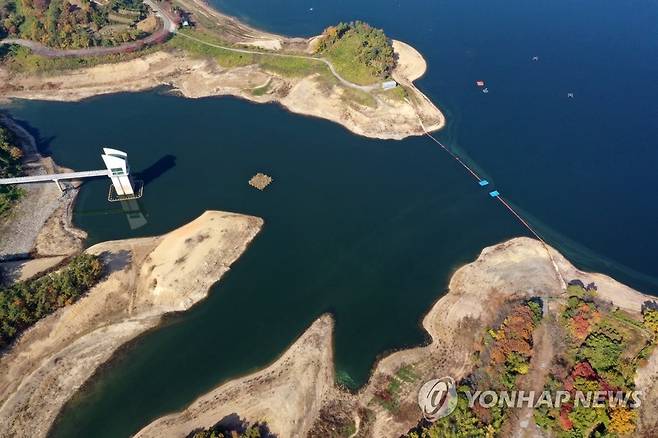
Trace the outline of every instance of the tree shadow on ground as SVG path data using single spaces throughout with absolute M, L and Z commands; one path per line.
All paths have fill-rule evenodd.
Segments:
M 105 275 L 108 276 L 113 273 L 123 270 L 131 264 L 132 260 L 132 252 L 128 250 L 121 250 L 116 252 L 104 251 L 99 256 L 103 262 L 105 271 Z
M 259 438 L 277 438 L 277 435 L 272 433 L 266 423 L 262 422 L 258 422 L 250 425 L 246 420 L 241 419 L 237 413 L 233 413 L 226 416 L 209 429 L 198 428 L 188 434 L 186 438 L 207 438 L 215 436 L 220 436 L 231 437 L 235 436 L 242 437 L 251 427 L 252 431 L 255 427 L 259 433 Z

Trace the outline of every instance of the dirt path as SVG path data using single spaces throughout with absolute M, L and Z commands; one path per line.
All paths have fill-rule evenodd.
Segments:
M 357 430 L 361 437 L 397 438 L 416 425 L 421 416 L 416 400 L 419 387 L 430 378 L 450 376 L 458 380 L 471 370 L 473 358 L 472 353 L 480 344 L 483 334 L 509 300 L 536 296 L 551 297 L 549 315 L 557 311 L 558 300 L 562 295 L 562 287 L 554 272 L 554 261 L 572 278 L 597 278 L 600 292 L 604 297 L 609 296 L 617 303 L 631 308 L 631 303 L 640 303 L 650 297 L 631 290 L 609 278 L 579 271 L 552 248 L 550 258 L 541 242 L 527 238 L 517 238 L 483 250 L 477 260 L 457 270 L 450 281 L 449 292 L 435 303 L 422 321 L 432 340 L 429 345 L 400 351 L 387 356 L 378 362 L 368 383 L 357 395 L 335 389 L 329 392 L 323 384 L 309 394 L 307 375 L 300 372 L 299 382 L 290 383 L 290 374 L 284 371 L 280 378 L 271 367 L 258 373 L 227 383 L 200 398 L 186 410 L 157 420 L 142 431 L 141 436 L 184 436 L 196 427 L 208 427 L 221 419 L 225 412 L 232 411 L 251 422 L 272 421 L 272 432 L 284 436 L 305 436 L 287 432 L 305 430 L 294 427 L 301 424 L 306 425 L 316 416 L 312 431 L 323 431 L 325 437 L 328 430 Z M 534 351 L 530 372 L 521 383 L 529 390 L 541 391 L 553 356 L 552 322 L 550 318 L 544 320 L 534 333 Z M 397 394 L 397 409 L 389 411 L 376 398 L 402 367 L 411 367 L 416 377 L 412 381 L 402 383 Z M 523 409 L 510 425 L 511 432 L 505 436 L 534 437 L 540 436 L 535 428 L 531 409 Z M 296 344 L 283 355 L 293 363 L 314 363 L 327 359 L 316 348 L 300 352 Z M 301 397 L 294 389 L 298 388 L 307 400 L 324 399 L 318 415 L 315 406 L 308 411 L 301 404 L 284 402 L 282 398 L 284 393 L 294 401 Z M 653 367 L 658 367 L 658 355 L 653 354 L 650 361 Z M 651 381 L 655 390 L 655 378 L 644 376 L 642 382 Z M 244 393 L 236 389 L 247 382 L 248 391 Z M 278 400 L 279 406 L 268 404 L 270 400 Z M 229 406 L 222 407 L 222 400 L 228 399 Z M 616 291 L 626 291 L 616 300 Z M 258 403 L 261 398 L 267 402 L 263 405 Z
M 192 98 L 229 95 L 260 103 L 277 102 L 292 112 L 325 119 L 341 124 L 356 134 L 379 139 L 400 139 L 425 133 L 419 121 L 420 117 L 429 131 L 441 129 L 445 124 L 445 118 L 439 109 L 413 85 L 413 81 L 424 73 L 426 64 L 421 55 L 411 47 L 398 41 L 393 42 L 398 60 L 393 76 L 404 88 L 404 92 L 384 92 L 379 84 L 365 86 L 353 83 L 342 77 L 328 60 L 309 55 L 309 48 L 313 39 L 293 38 L 270 34 L 251 28 L 234 18 L 223 15 L 198 0 L 179 0 L 183 7 L 202 18 L 207 25 L 219 32 L 228 45 L 217 45 L 180 32 L 180 38 L 188 38 L 210 46 L 241 53 L 308 59 L 324 63 L 331 71 L 337 81 L 322 80 L 315 73 L 302 78 L 279 74 L 256 64 L 230 68 L 221 67 L 213 58 L 192 55 L 183 51 L 165 50 L 126 61 L 58 73 L 22 74 L 0 67 L 0 98 L 15 98 L 66 101 L 75 101 L 102 94 L 144 91 L 163 85 L 173 87 L 184 96 Z M 275 49 L 267 52 L 232 47 L 230 45 L 243 45 Z M 254 91 L 264 83 L 268 84 L 266 90 Z M 400 98 L 400 94 L 408 95 L 409 99 Z
M 381 83 L 370 85 L 362 85 L 356 84 L 342 77 L 337 71 L 332 63 L 325 58 L 310 56 L 271 52 L 267 52 L 245 49 L 240 49 L 232 47 L 214 44 L 180 32 L 176 32 L 177 35 L 181 36 L 207 46 L 237 53 L 260 55 L 287 58 L 311 60 L 312 61 L 324 63 L 328 67 L 335 78 L 342 84 L 348 87 L 369 93 L 372 91 L 381 89 L 382 87 Z
M 533 391 L 538 397 L 543 390 L 554 354 L 554 342 L 552 334 L 554 330 L 553 312 L 557 312 L 557 302 L 553 301 L 554 306 L 549 310 L 550 314 L 545 316 L 540 325 L 536 329 L 533 335 L 533 355 L 530 362 L 530 372 L 518 380 L 517 388 L 526 391 Z M 536 438 L 542 435 L 541 431 L 537 429 L 533 417 L 533 408 L 525 406 L 521 408 L 510 410 L 510 419 L 507 425 L 509 432 L 504 434 L 514 438 Z

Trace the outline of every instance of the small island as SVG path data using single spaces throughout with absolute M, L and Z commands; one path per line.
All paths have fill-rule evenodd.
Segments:
M 171 86 L 183 96 L 193 98 L 211 96 L 232 95 L 256 102 L 277 102 L 293 112 L 332 120 L 361 135 L 386 139 L 399 139 L 439 129 L 444 125 L 444 117 L 435 105 L 412 84 L 425 72 L 426 64 L 421 55 L 408 45 L 391 39 L 381 30 L 362 22 L 339 23 L 326 29 L 321 35 L 309 39 L 284 37 L 255 29 L 220 13 L 198 0 L 178 0 L 157 2 L 136 0 L 115 0 L 103 2 L 84 0 L 3 0 L 0 4 L 0 99 L 18 98 L 71 101 L 108 93 L 148 90 L 161 85 Z

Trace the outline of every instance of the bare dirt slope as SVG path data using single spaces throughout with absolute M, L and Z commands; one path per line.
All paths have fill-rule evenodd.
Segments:
M 368 384 L 357 394 L 348 394 L 337 389 L 330 391 L 323 385 L 318 385 L 314 395 L 308 393 L 308 374 L 301 374 L 295 385 L 301 387 L 305 398 L 314 400 L 323 399 L 319 416 L 302 404 L 252 407 L 261 396 L 266 401 L 277 399 L 290 382 L 289 373 L 276 374 L 277 364 L 256 374 L 232 381 L 204 396 L 183 412 L 157 420 L 142 431 L 140 436 L 182 436 L 199 427 L 207 427 L 218 421 L 230 410 L 251 422 L 272 421 L 272 431 L 282 437 L 306 435 L 291 434 L 293 425 L 308 424 L 310 416 L 315 415 L 311 436 L 325 436 L 316 431 L 335 430 L 350 423 L 359 432 L 353 436 L 374 437 L 399 437 L 417 424 L 421 415 L 416 403 L 418 389 L 426 380 L 450 375 L 457 380 L 465 376 L 472 366 L 472 353 L 479 344 L 486 327 L 490 327 L 510 300 L 538 296 L 547 299 L 552 312 L 564 291 L 545 248 L 540 242 L 527 238 L 518 238 L 484 249 L 476 261 L 457 270 L 450 281 L 449 291 L 434 304 L 423 320 L 423 326 L 432 338 L 427 346 L 404 350 L 391 354 L 378 362 Z M 564 277 L 597 282 L 600 297 L 613 301 L 619 307 L 638 312 L 642 302 L 651 298 L 618 283 L 608 277 L 579 271 L 558 253 L 551 249 L 552 255 Z M 417 376 L 416 381 L 402 383 L 399 394 L 399 409 L 394 414 L 388 411 L 375 399 L 376 395 L 402 367 L 411 367 Z M 539 380 L 546 374 L 546 363 L 551 359 L 551 340 L 545 328 L 538 330 L 535 338 L 538 354 L 533 363 L 538 369 L 535 374 Z M 316 349 L 301 352 L 296 344 L 282 356 L 293 364 L 306 364 L 313 360 L 321 361 L 330 358 Z M 648 366 L 640 370 L 639 380 L 654 396 L 658 391 L 655 382 L 655 372 L 658 362 L 654 353 Z M 526 436 L 536 430 L 529 412 L 521 412 L 513 426 L 515 435 Z M 325 324 L 324 342 L 331 342 L 330 324 Z M 656 426 L 646 418 L 647 427 Z M 237 391 L 239 387 L 248 388 L 244 393 Z M 271 377 L 262 380 L 263 372 Z M 317 336 L 315 324 L 311 330 Z
M 83 231 L 74 229 L 70 224 L 70 209 L 77 191 L 73 185 L 69 185 L 69 190 L 64 194 L 53 184 L 29 184 L 22 187 L 26 194 L 12 209 L 9 216 L 0 219 L 0 260 L 22 258 L 32 255 L 43 256 L 63 255 L 68 256 L 81 250 L 83 239 L 87 236 Z M 65 172 L 69 170 L 58 166 L 50 159 L 39 154 L 35 140 L 28 132 L 6 115 L 0 114 L 2 124 L 12 130 L 17 137 L 24 154 L 23 165 L 26 174 L 31 175 Z M 48 235 L 44 238 L 44 228 Z
M 405 100 L 383 92 L 369 94 L 349 89 L 339 84 L 328 85 L 314 75 L 303 77 L 287 77 L 263 69 L 256 65 L 228 68 L 221 67 L 215 60 L 195 58 L 178 51 L 162 51 L 128 61 L 59 73 L 37 75 L 13 74 L 0 68 L 0 97 L 68 101 L 74 101 L 101 94 L 144 91 L 163 85 L 170 85 L 184 96 L 192 98 L 228 95 L 236 96 L 255 102 L 277 102 L 293 112 L 327 119 L 335 122 L 358 134 L 373 138 L 400 139 L 413 135 L 420 135 L 424 132 L 418 120 L 418 113 L 430 131 L 442 128 L 445 123 L 443 115 L 421 92 L 412 85 L 413 78 L 425 65 L 419 53 L 405 43 L 395 43 L 400 51 L 395 78 L 406 87 L 411 98 Z M 265 83 L 268 90 L 264 93 L 253 93 Z M 351 93 L 362 93 L 357 100 Z M 413 77 L 406 77 L 407 71 Z
M 333 360 L 331 338 L 333 323 L 331 316 L 324 315 L 313 323 L 309 329 L 275 362 L 263 370 L 251 375 L 231 381 L 218 387 L 194 402 L 183 411 L 162 418 L 151 424 L 135 436 L 141 438 L 154 437 L 185 437 L 194 429 L 211 427 L 223 418 L 236 413 L 241 417 L 256 418 L 267 423 L 268 427 L 280 437 L 305 437 L 318 413 L 323 399 L 328 392 L 332 390 L 334 383 Z
M 11 348 L 0 357 L 0 436 L 25 437 L 44 437 L 63 405 L 94 373 L 98 366 L 108 361 L 119 346 L 158 324 L 162 315 L 168 312 L 185 310 L 206 296 L 211 285 L 221 278 L 231 265 L 242 253 L 261 228 L 262 219 L 224 212 L 206 212 L 196 220 L 165 236 L 102 243 L 89 249 L 90 253 L 99 254 L 106 264 L 106 277 L 77 302 L 45 318 L 24 334 Z

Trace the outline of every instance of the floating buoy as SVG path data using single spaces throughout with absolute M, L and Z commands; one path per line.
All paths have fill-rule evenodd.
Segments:
M 539 59 L 539 57 L 537 56 L 533 56 L 532 59 L 534 61 L 538 61 Z
M 567 96 L 569 98 L 574 98 L 574 93 L 568 93 Z
M 476 85 L 479 87 L 483 87 L 485 84 L 485 82 L 481 80 L 477 80 L 479 81 L 476 81 Z

